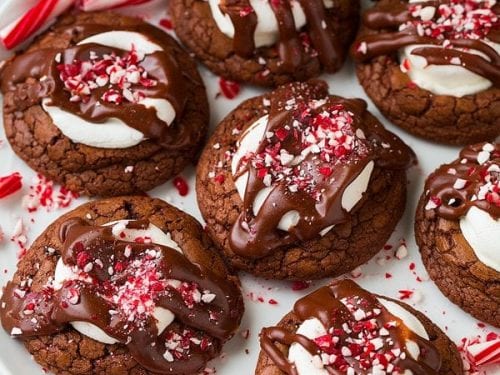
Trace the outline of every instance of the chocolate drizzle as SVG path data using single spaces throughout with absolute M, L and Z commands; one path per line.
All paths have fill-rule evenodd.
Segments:
M 404 169 L 410 165 L 414 156 L 411 150 L 398 138 L 387 131 L 367 113 L 365 101 L 357 99 L 345 99 L 328 95 L 327 85 L 304 83 L 283 86 L 270 95 L 270 110 L 265 134 L 256 152 L 241 158 L 234 180 L 248 174 L 248 180 L 243 201 L 243 210 L 231 231 L 230 244 L 234 252 L 243 257 L 252 258 L 264 257 L 279 247 L 315 238 L 327 227 L 346 222 L 359 205 L 349 211 L 343 208 L 342 200 L 345 190 L 372 161 L 377 168 Z M 278 228 L 282 217 L 292 211 L 297 211 L 299 218 L 296 225 L 285 231 Z M 266 188 L 270 191 L 256 215 L 254 209 L 256 199 Z
M 311 340 L 304 336 L 293 332 L 290 327 L 275 327 L 262 329 L 260 342 L 262 349 L 281 370 L 290 375 L 299 375 L 296 365 L 287 359 L 286 352 L 278 347 L 276 342 L 288 347 L 294 343 L 302 345 L 311 355 L 334 355 L 335 361 L 324 366 L 329 374 L 346 374 L 350 368 L 357 374 L 370 374 L 375 366 L 382 371 L 387 370 L 387 366 L 392 365 L 395 372 L 402 373 L 406 370 L 411 370 L 414 375 L 423 375 L 438 374 L 441 366 L 441 355 L 433 344 L 410 330 L 402 320 L 393 315 L 378 301 L 376 297 L 350 280 L 343 280 L 321 288 L 296 302 L 293 312 L 299 323 L 316 317 L 328 331 L 326 335 Z M 421 353 L 416 361 L 406 347 L 407 341 L 412 341 L 418 345 Z M 382 339 L 382 343 L 378 349 L 373 344 L 374 340 Z M 357 319 L 353 316 L 361 311 L 363 318 Z M 343 348 L 347 348 L 351 355 L 343 355 Z
M 367 61 L 375 57 L 395 53 L 404 47 L 412 45 L 423 45 L 413 50 L 411 54 L 420 56 L 426 59 L 429 65 L 458 65 L 491 81 L 494 86 L 500 86 L 500 55 L 486 41 L 500 43 L 500 4 L 489 5 L 485 2 L 477 2 L 465 5 L 466 1 L 462 0 L 435 0 L 416 3 L 395 0 L 382 2 L 364 14 L 363 23 L 368 30 L 359 37 L 354 45 L 352 53 L 356 61 L 361 62 Z M 476 8 L 491 11 L 491 25 L 474 26 L 471 30 L 464 26 L 465 32 L 456 32 L 455 26 L 443 27 L 437 22 L 448 12 L 443 7 L 451 6 L 464 3 L 465 12 L 470 11 L 466 8 L 472 5 Z M 423 21 L 420 14 L 425 7 L 433 7 L 435 11 L 432 19 Z M 434 29 L 424 29 L 433 22 L 438 26 Z M 471 53 L 471 49 L 483 53 L 486 57 Z
M 140 81 L 131 83 L 126 91 L 134 92 L 144 98 L 167 99 L 175 109 L 176 119 L 181 118 L 187 100 L 184 79 L 190 79 L 183 74 L 174 56 L 169 53 L 168 45 L 162 41 L 163 33 L 155 27 L 145 24 L 134 26 L 111 28 L 102 25 L 86 24 L 56 29 L 61 34 L 78 35 L 77 40 L 82 40 L 94 35 L 110 31 L 127 31 L 140 33 L 152 42 L 162 46 L 163 50 L 139 57 L 133 48 L 129 51 L 93 43 L 78 45 L 72 45 L 65 49 L 55 48 L 46 48 L 30 51 L 20 55 L 8 62 L 1 74 L 1 89 L 4 94 L 10 91 L 22 90 L 28 95 L 17 95 L 22 98 L 17 104 L 18 110 L 41 103 L 43 99 L 50 98 L 49 106 L 57 106 L 63 110 L 76 115 L 91 123 L 103 124 L 109 119 L 118 118 L 131 127 L 143 133 L 146 138 L 156 141 L 163 147 L 171 149 L 179 149 L 190 143 L 193 131 L 188 125 L 181 127 L 176 125 L 176 121 L 169 125 L 159 118 L 154 107 L 147 107 L 136 100 L 126 100 L 126 96 L 122 94 L 122 83 L 114 84 L 109 79 L 109 84 L 101 86 L 95 84 L 100 72 L 110 74 L 106 67 L 112 62 L 100 60 L 103 56 L 117 56 L 117 60 L 130 62 L 148 75 L 147 80 L 141 77 Z M 88 80 L 82 65 L 94 62 L 94 66 L 104 63 L 109 63 L 101 69 L 96 68 L 90 74 L 95 74 L 96 78 L 90 77 L 92 90 L 79 97 L 68 89 L 74 75 L 82 71 L 77 79 Z M 63 82 L 63 77 L 70 78 Z
M 60 255 L 64 264 L 72 268 L 76 275 L 74 279 L 65 281 L 59 289 L 49 284 L 42 288 L 32 289 L 30 283 L 8 282 L 1 301 L 6 305 L 1 311 L 2 324 L 5 330 L 22 338 L 54 334 L 66 329 L 68 323 L 77 321 L 91 323 L 128 348 L 131 354 L 142 366 L 155 373 L 176 374 L 195 373 L 217 354 L 222 343 L 233 334 L 239 323 L 240 295 L 235 285 L 214 274 L 206 268 L 192 264 L 184 255 L 173 249 L 160 245 L 120 240 L 113 235 L 111 226 L 98 227 L 90 225 L 81 219 L 70 219 L 60 227 L 60 238 L 64 245 Z M 156 306 L 170 310 L 175 316 L 175 320 L 159 335 L 153 311 Z M 128 228 L 143 229 L 148 227 L 148 221 L 137 221 L 129 223 Z
M 332 30 L 326 17 L 326 11 L 322 0 L 298 0 L 305 14 L 308 27 L 307 31 L 310 37 L 313 46 L 318 55 L 320 61 L 327 71 L 333 72 L 339 69 L 344 59 L 345 55 L 338 36 Z M 297 31 L 292 11 L 292 4 L 288 1 L 270 1 L 271 6 L 278 23 L 280 41 L 278 45 L 279 54 L 283 63 L 282 67 L 284 71 L 291 72 L 299 68 L 307 57 L 299 31 Z M 234 43 L 234 51 L 239 55 L 247 58 L 252 56 L 256 51 L 254 36 L 257 25 L 257 18 L 249 0 L 221 0 L 219 7 L 223 13 L 229 15 L 235 30 Z
M 459 158 L 452 163 L 443 165 L 430 175 L 426 183 L 426 192 L 427 204 L 426 209 L 434 209 L 438 215 L 446 219 L 455 221 L 466 215 L 470 207 L 476 207 L 487 212 L 496 220 L 500 219 L 500 143 L 492 144 L 482 143 L 467 147 L 461 151 Z M 483 158 L 483 164 L 477 161 Z

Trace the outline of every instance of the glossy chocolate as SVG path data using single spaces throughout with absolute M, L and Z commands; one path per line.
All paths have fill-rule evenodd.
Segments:
M 74 218 L 60 226 L 60 235 L 63 246 L 60 255 L 65 265 L 72 267 L 78 276 L 64 282 L 61 288 L 57 289 L 49 283 L 42 288 L 32 289 L 30 283 L 8 283 L 1 300 L 5 307 L 1 312 L 2 324 L 5 330 L 22 338 L 54 334 L 68 328 L 68 323 L 77 321 L 91 323 L 127 347 L 134 359 L 147 369 L 156 373 L 173 374 L 197 373 L 220 349 L 220 345 L 232 335 L 238 326 L 241 303 L 241 295 L 234 284 L 214 274 L 207 268 L 192 264 L 182 253 L 167 247 L 141 241 L 129 242 L 118 239 L 112 234 L 112 226 L 93 227 L 81 219 Z M 176 318 L 162 333 L 158 334 L 156 322 L 152 312 L 156 306 L 170 310 Z M 146 221 L 134 221 L 126 226 L 132 229 L 146 229 L 150 224 Z M 174 345 L 181 345 L 181 350 L 176 350 Z M 202 298 L 208 293 L 209 298 Z
M 438 215 L 446 219 L 455 221 L 466 215 L 470 207 L 476 207 L 487 212 L 496 220 L 500 219 L 500 144 L 482 143 L 466 147 L 462 150 L 458 159 L 451 163 L 443 165 L 430 175 L 425 186 L 427 201 L 426 209 L 434 209 Z
M 21 110 L 41 103 L 42 99 L 49 98 L 51 106 L 56 106 L 87 121 L 105 126 L 107 119 L 118 118 L 128 125 L 144 134 L 145 138 L 152 139 L 163 147 L 171 149 L 181 148 L 190 143 L 190 139 L 195 130 L 190 128 L 190 123 L 180 128 L 175 121 L 169 125 L 158 117 L 155 109 L 138 103 L 138 98 L 155 98 L 168 100 L 175 110 L 176 119 L 181 119 L 186 101 L 186 96 L 184 80 L 190 79 L 184 75 L 174 56 L 170 54 L 168 45 L 161 40 L 166 36 L 158 29 L 145 23 L 135 26 L 110 28 L 106 26 L 89 24 L 57 28 L 53 32 L 73 35 L 73 41 L 69 47 L 64 49 L 51 48 L 39 49 L 22 54 L 7 63 L 1 74 L 1 88 L 3 93 L 16 90 L 26 94 L 18 96 L 17 107 Z M 143 71 L 140 81 L 130 84 L 127 90 L 137 96 L 127 101 L 120 83 L 98 86 L 80 95 L 76 94 L 68 88 L 72 83 L 70 78 L 81 71 L 84 78 L 96 82 L 100 75 L 108 76 L 113 61 L 103 60 L 105 55 L 116 56 L 126 68 L 132 66 Z M 128 51 L 92 43 L 80 45 L 74 45 L 79 41 L 94 35 L 109 31 L 127 31 L 140 33 L 153 43 L 162 46 L 163 50 L 142 57 L 132 49 Z M 93 64 L 92 76 L 85 75 L 85 70 L 81 66 L 89 63 Z
M 300 344 L 312 355 L 320 355 L 326 352 L 327 356 L 334 355 L 334 362 L 327 364 L 325 368 L 329 374 L 346 374 L 350 368 L 357 374 L 371 374 L 378 363 L 382 365 L 381 371 L 387 370 L 387 366 L 392 365 L 393 370 L 402 373 L 408 369 L 415 375 L 425 375 L 438 374 L 441 366 L 441 358 L 439 352 L 432 343 L 416 334 L 407 327 L 402 320 L 393 315 L 378 301 L 376 297 L 350 280 L 342 280 L 321 288 L 296 302 L 294 306 L 293 314 L 299 323 L 316 317 L 328 331 L 326 335 L 312 340 L 298 334 L 290 327 L 279 327 L 265 328 L 261 333 L 261 348 L 280 369 L 290 375 L 299 375 L 296 366 L 287 359 L 288 348 L 293 344 Z M 415 342 L 421 351 L 417 360 L 413 358 L 407 348 L 407 341 Z M 363 318 L 355 318 L 355 312 L 363 312 Z M 372 343 L 376 340 L 381 343 L 377 349 Z M 362 343 L 356 344 L 359 337 L 363 337 Z M 286 349 L 277 346 L 277 343 L 285 345 Z M 347 348 L 350 354 L 344 355 L 346 349 L 341 348 Z
M 313 46 L 318 55 L 320 61 L 327 71 L 333 72 L 339 69 L 344 59 L 344 52 L 338 36 L 332 30 L 326 17 L 326 10 L 322 0 L 299 0 L 300 4 L 304 11 L 307 23 L 307 31 Z M 300 33 L 296 28 L 292 12 L 292 4 L 288 1 L 270 1 L 273 11 L 278 22 L 280 40 L 278 44 L 278 48 L 283 70 L 289 72 L 299 69 L 307 57 L 307 53 L 303 45 Z M 243 57 L 250 57 L 256 52 L 254 36 L 257 25 L 257 18 L 249 0 L 221 0 L 219 6 L 222 12 L 230 17 L 235 29 L 234 44 L 234 49 L 237 54 Z
M 363 21 L 366 31 L 356 40 L 352 53 L 356 61 L 361 62 L 367 61 L 375 57 L 397 53 L 401 48 L 411 45 L 423 45 L 412 51 L 412 54 L 424 57 L 430 65 L 458 65 L 491 81 L 494 86 L 500 86 L 500 56 L 495 49 L 485 42 L 500 43 L 500 4 L 489 2 L 476 2 L 465 5 L 465 0 L 433 0 L 410 4 L 406 1 L 395 0 L 382 2 L 364 14 Z M 432 22 L 436 22 L 446 10 L 440 7 L 464 3 L 464 6 L 475 6 L 477 12 L 482 10 L 490 13 L 491 21 L 491 26 L 478 26 L 478 30 L 473 29 L 470 33 L 464 32 L 455 34 L 454 26 L 435 33 L 422 31 L 421 26 Z M 435 7 L 435 12 L 431 20 L 422 21 L 417 14 L 424 7 Z M 486 56 L 470 53 L 469 50 L 477 50 Z
M 397 137 L 386 130 L 368 114 L 365 102 L 359 99 L 345 99 L 329 95 L 327 85 L 310 85 L 306 83 L 282 86 L 270 95 L 269 119 L 265 134 L 255 154 L 243 158 L 238 167 L 235 179 L 248 172 L 249 177 L 243 202 L 243 210 L 231 231 L 230 244 L 236 254 L 250 258 L 259 258 L 267 255 L 279 247 L 316 238 L 325 227 L 346 222 L 360 205 L 349 212 L 342 207 L 342 198 L 346 189 L 360 174 L 369 162 L 374 162 L 377 169 L 405 169 L 414 161 L 413 152 Z M 328 130 L 330 137 L 324 139 L 325 143 L 341 142 L 340 146 L 318 148 L 317 153 L 312 149 L 318 145 L 309 145 L 306 133 L 321 133 Z M 300 216 L 298 223 L 287 232 L 277 228 L 281 218 L 290 211 L 297 211 Z M 279 160 L 284 152 L 297 160 L 286 166 L 265 167 L 267 158 Z M 272 190 L 255 217 L 253 211 L 253 205 L 258 193 L 267 188 Z M 347 147 L 342 144 L 347 138 L 352 140 Z M 339 124 L 346 124 L 341 130 Z

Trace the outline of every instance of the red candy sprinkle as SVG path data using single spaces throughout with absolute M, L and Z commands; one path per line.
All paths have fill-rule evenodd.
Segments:
M 82 251 L 78 253 L 76 259 L 77 266 L 82 269 L 86 266 L 89 262 L 91 258 L 89 253 L 84 251 Z
M 307 289 L 310 286 L 309 283 L 308 283 L 304 281 L 294 281 L 292 284 L 292 290 L 295 291 L 299 291 Z
M 333 173 L 333 169 L 330 167 L 320 167 L 319 170 L 320 174 L 321 174 L 326 177 L 328 177 Z
M 220 184 L 223 184 L 225 180 L 225 179 L 224 175 L 220 174 L 216 176 L 215 175 L 214 180 Z
M 399 290 L 398 293 L 400 294 L 399 299 L 403 300 L 412 298 L 413 292 L 414 291 L 408 290 Z
M 22 176 L 17 172 L 7 176 L 0 177 L 0 199 L 10 195 L 14 193 L 22 188 Z
M 239 15 L 241 17 L 245 17 L 254 12 L 254 10 L 252 6 L 247 6 L 245 7 L 244 7 L 240 10 Z
M 161 26 L 168 30 L 172 30 L 173 28 L 172 21 L 170 19 L 166 18 L 162 19 L 161 19 L 159 23 Z
M 176 176 L 173 181 L 173 185 L 175 186 L 178 191 L 179 195 L 184 196 L 186 196 L 187 195 L 189 191 L 189 187 L 186 181 L 183 177 L 179 176 Z
M 236 82 L 224 79 L 225 78 L 220 78 L 219 83 L 220 88 L 222 95 L 228 99 L 234 99 L 239 94 L 240 90 L 240 85 Z

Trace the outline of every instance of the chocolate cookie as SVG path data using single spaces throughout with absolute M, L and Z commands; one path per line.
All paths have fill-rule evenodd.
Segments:
M 244 102 L 221 122 L 202 153 L 197 171 L 197 195 L 200 209 L 207 223 L 207 231 L 234 267 L 263 277 L 279 279 L 313 279 L 343 274 L 369 259 L 384 245 L 404 211 L 406 191 L 406 169 L 413 160 L 413 153 L 399 138 L 385 130 L 378 120 L 366 110 L 366 103 L 359 99 L 346 99 L 329 95 L 327 83 L 321 81 L 286 84 L 274 91 Z
M 317 76 L 323 71 L 334 72 L 340 69 L 346 57 L 348 48 L 357 31 L 360 5 L 358 0 L 327 0 L 258 1 L 250 0 L 239 1 L 217 0 L 172 0 L 170 4 L 170 12 L 178 38 L 210 69 L 219 75 L 233 80 L 247 82 L 263 86 L 275 86 L 297 80 L 301 81 Z
M 43 367 L 57 374 L 194 374 L 204 367 L 208 361 L 218 355 L 222 346 L 234 333 L 240 322 L 244 308 L 237 278 L 228 273 L 224 263 L 214 250 L 211 242 L 193 218 L 160 200 L 146 197 L 119 197 L 85 204 L 59 218 L 42 233 L 19 263 L 17 272 L 5 288 L 1 301 L 0 317 L 4 329 L 13 336 L 23 340 L 27 349 Z
M 168 180 L 196 158 L 197 152 L 206 135 L 208 120 L 208 107 L 205 89 L 194 62 L 173 39 L 160 30 L 140 20 L 111 13 L 87 13 L 66 16 L 39 38 L 25 52 L 6 62 L 1 75 L 1 88 L 4 95 L 4 124 L 7 137 L 14 151 L 34 169 L 73 191 L 89 195 L 112 196 L 146 191 Z
M 279 322 L 277 327 L 264 328 L 261 333 L 261 350 L 255 375 L 320 375 L 333 373 L 352 374 L 401 374 L 410 372 L 415 375 L 456 375 L 463 374 L 463 366 L 457 348 L 447 336 L 422 313 L 403 303 L 386 297 L 374 295 L 349 280 L 342 280 L 321 288 L 296 302 L 293 311 L 288 314 Z
M 450 300 L 475 317 L 496 327 L 500 327 L 500 255 L 498 251 L 500 240 L 500 144 L 482 143 L 467 147 L 461 151 L 459 158 L 452 163 L 443 165 L 430 175 L 426 183 L 425 190 L 420 199 L 416 215 L 415 229 L 416 239 L 425 265 L 431 277 L 439 288 Z
M 385 116 L 393 123 L 413 134 L 433 141 L 450 144 L 467 144 L 491 140 L 500 135 L 500 6 L 494 2 L 466 0 L 452 2 L 441 0 L 431 4 L 412 4 L 402 0 L 382 0 L 364 14 L 361 32 L 353 46 L 352 54 L 357 63 L 357 75 L 366 92 Z

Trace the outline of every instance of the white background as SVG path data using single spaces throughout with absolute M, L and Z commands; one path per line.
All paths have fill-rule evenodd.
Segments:
M 389 129 L 402 137 L 417 153 L 420 165 L 409 170 L 409 184 L 408 203 L 405 214 L 388 244 L 394 247 L 390 250 L 383 250 L 367 264 L 361 267 L 362 276 L 356 279 L 362 286 L 374 292 L 398 299 L 399 290 L 408 289 L 416 292 L 409 303 L 426 314 L 458 344 L 462 338 L 473 339 L 478 336 L 483 337 L 489 332 L 500 332 L 489 326 L 484 326 L 449 302 L 428 278 L 415 245 L 413 228 L 415 207 L 426 176 L 441 164 L 456 159 L 459 148 L 439 145 L 418 139 L 389 124 L 367 98 L 355 77 L 353 64 L 349 61 L 341 72 L 323 77 L 329 82 L 332 93 L 347 97 L 360 97 L 368 100 L 370 109 Z M 275 282 L 242 275 L 243 293 L 245 297 L 246 311 L 239 333 L 224 347 L 222 358 L 210 363 L 210 368 L 216 367 L 217 374 L 253 374 L 259 350 L 258 335 L 261 327 L 276 324 L 291 308 L 295 300 L 312 290 L 315 286 L 325 284 L 328 280 L 313 283 L 309 289 L 301 292 L 293 291 L 291 282 Z M 6 236 L 0 244 L 0 285 L 4 285 L 14 272 L 18 248 L 10 239 L 16 222 L 21 216 L 28 228 L 28 238 L 30 243 L 44 230 L 47 225 L 63 213 L 88 199 L 81 198 L 66 209 L 59 209 L 49 212 L 42 208 L 30 215 L 21 205 L 23 196 L 28 194 L 32 179 L 35 175 L 11 150 L 1 125 L 0 130 L 0 177 L 19 171 L 23 177 L 23 190 L 0 201 L 0 224 Z M 42 373 L 41 368 L 32 361 L 22 345 L 0 329 L 0 375 L 37 374 Z M 219 95 L 218 77 L 201 67 L 211 107 L 211 130 L 231 110 L 243 100 L 262 93 L 261 89 L 243 87 L 236 99 L 228 100 Z M 170 181 L 150 192 L 151 195 L 167 201 L 201 220 L 195 197 L 194 169 L 190 166 L 182 175 L 187 179 L 190 189 L 189 196 L 181 197 Z M 151 4 L 135 8 L 132 14 L 145 16 L 153 22 L 167 17 L 165 2 L 158 0 Z M 406 241 L 409 253 L 408 257 L 398 261 L 393 255 L 402 241 Z M 500 367 L 487 369 L 486 374 L 500 374 Z M 415 263 L 414 273 L 409 270 L 410 263 Z M 245 330 L 250 330 L 248 339 L 243 338 Z M 268 304 L 270 299 L 277 301 L 276 305 Z M 425 281 L 419 283 L 416 279 L 417 275 Z M 392 278 L 386 278 L 385 273 L 391 274 Z

